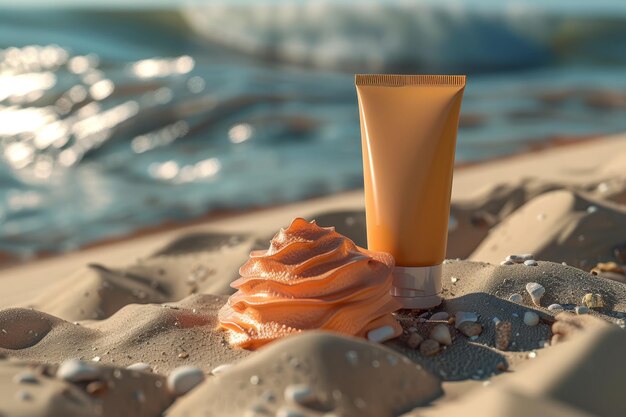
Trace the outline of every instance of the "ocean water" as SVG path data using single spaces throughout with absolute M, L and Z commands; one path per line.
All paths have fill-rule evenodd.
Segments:
M 105 239 L 124 236 L 141 228 L 190 219 L 218 210 L 235 210 L 275 205 L 360 187 L 362 183 L 359 129 L 353 72 L 469 73 L 457 150 L 458 162 L 478 161 L 518 152 L 553 139 L 591 136 L 626 131 L 626 8 L 623 1 L 557 2 L 545 7 L 541 2 L 479 1 L 471 8 L 468 2 L 447 0 L 439 2 L 357 2 L 340 1 L 300 2 L 266 2 L 223 1 L 178 5 L 150 3 L 149 7 L 108 9 L 65 7 L 0 10 L 0 251 L 24 259 L 43 253 L 68 251 Z

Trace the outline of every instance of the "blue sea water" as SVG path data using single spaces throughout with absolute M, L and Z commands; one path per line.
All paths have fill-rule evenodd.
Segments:
M 186 220 L 217 210 L 231 210 L 279 204 L 361 187 L 362 181 L 358 119 L 353 72 L 469 73 L 457 152 L 458 162 L 477 161 L 515 153 L 557 137 L 574 137 L 626 131 L 626 8 L 622 1 L 564 2 L 479 1 L 475 3 L 449 0 L 439 2 L 353 2 L 224 1 L 187 3 L 182 7 L 155 3 L 143 8 L 3 8 L 0 12 L 0 250 L 26 259 L 42 252 L 61 252 L 172 220 Z

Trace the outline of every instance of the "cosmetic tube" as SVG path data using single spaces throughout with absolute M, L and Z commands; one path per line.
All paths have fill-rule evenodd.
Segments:
M 465 76 L 431 75 L 356 75 L 355 80 L 358 97 L 362 142 L 368 249 L 376 251 L 384 251 L 394 256 L 396 262 L 391 293 L 408 309 L 426 309 L 441 304 L 442 264 L 445 258 L 456 141 L 461 104 L 465 85 Z

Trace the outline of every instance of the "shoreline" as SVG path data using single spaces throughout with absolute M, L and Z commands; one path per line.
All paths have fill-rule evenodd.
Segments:
M 130 240 L 178 230 L 211 222 L 247 215 L 254 213 L 259 213 L 298 203 L 304 203 L 326 198 L 331 195 L 321 195 L 284 204 L 253 207 L 242 209 L 214 210 L 188 220 L 176 221 L 169 220 L 152 226 L 143 227 L 123 236 L 105 238 L 90 243 L 71 251 L 63 252 L 40 252 L 29 258 L 23 260 L 19 257 L 7 252 L 0 251 L 0 271 L 25 265 L 42 260 L 61 257 L 70 254 L 82 252 L 92 249 L 105 247 L 118 244 Z M 523 152 L 495 157 L 480 161 L 463 162 L 455 164 L 455 171 L 478 167 L 504 161 L 510 161 L 551 150 L 579 146 L 614 136 L 592 135 L 577 137 L 567 137 L 556 136 L 548 140 L 529 145 Z M 332 196 L 348 195 L 363 189 L 355 188 L 332 194 Z

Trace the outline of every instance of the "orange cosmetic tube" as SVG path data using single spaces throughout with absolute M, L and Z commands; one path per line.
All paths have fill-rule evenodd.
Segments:
M 387 252 L 394 256 L 396 262 L 391 293 L 406 308 L 430 308 L 440 304 L 442 287 L 441 274 L 446 248 L 456 141 L 461 104 L 465 85 L 465 76 L 431 75 L 355 75 L 355 81 L 358 98 L 362 141 L 368 246 L 370 250 Z

